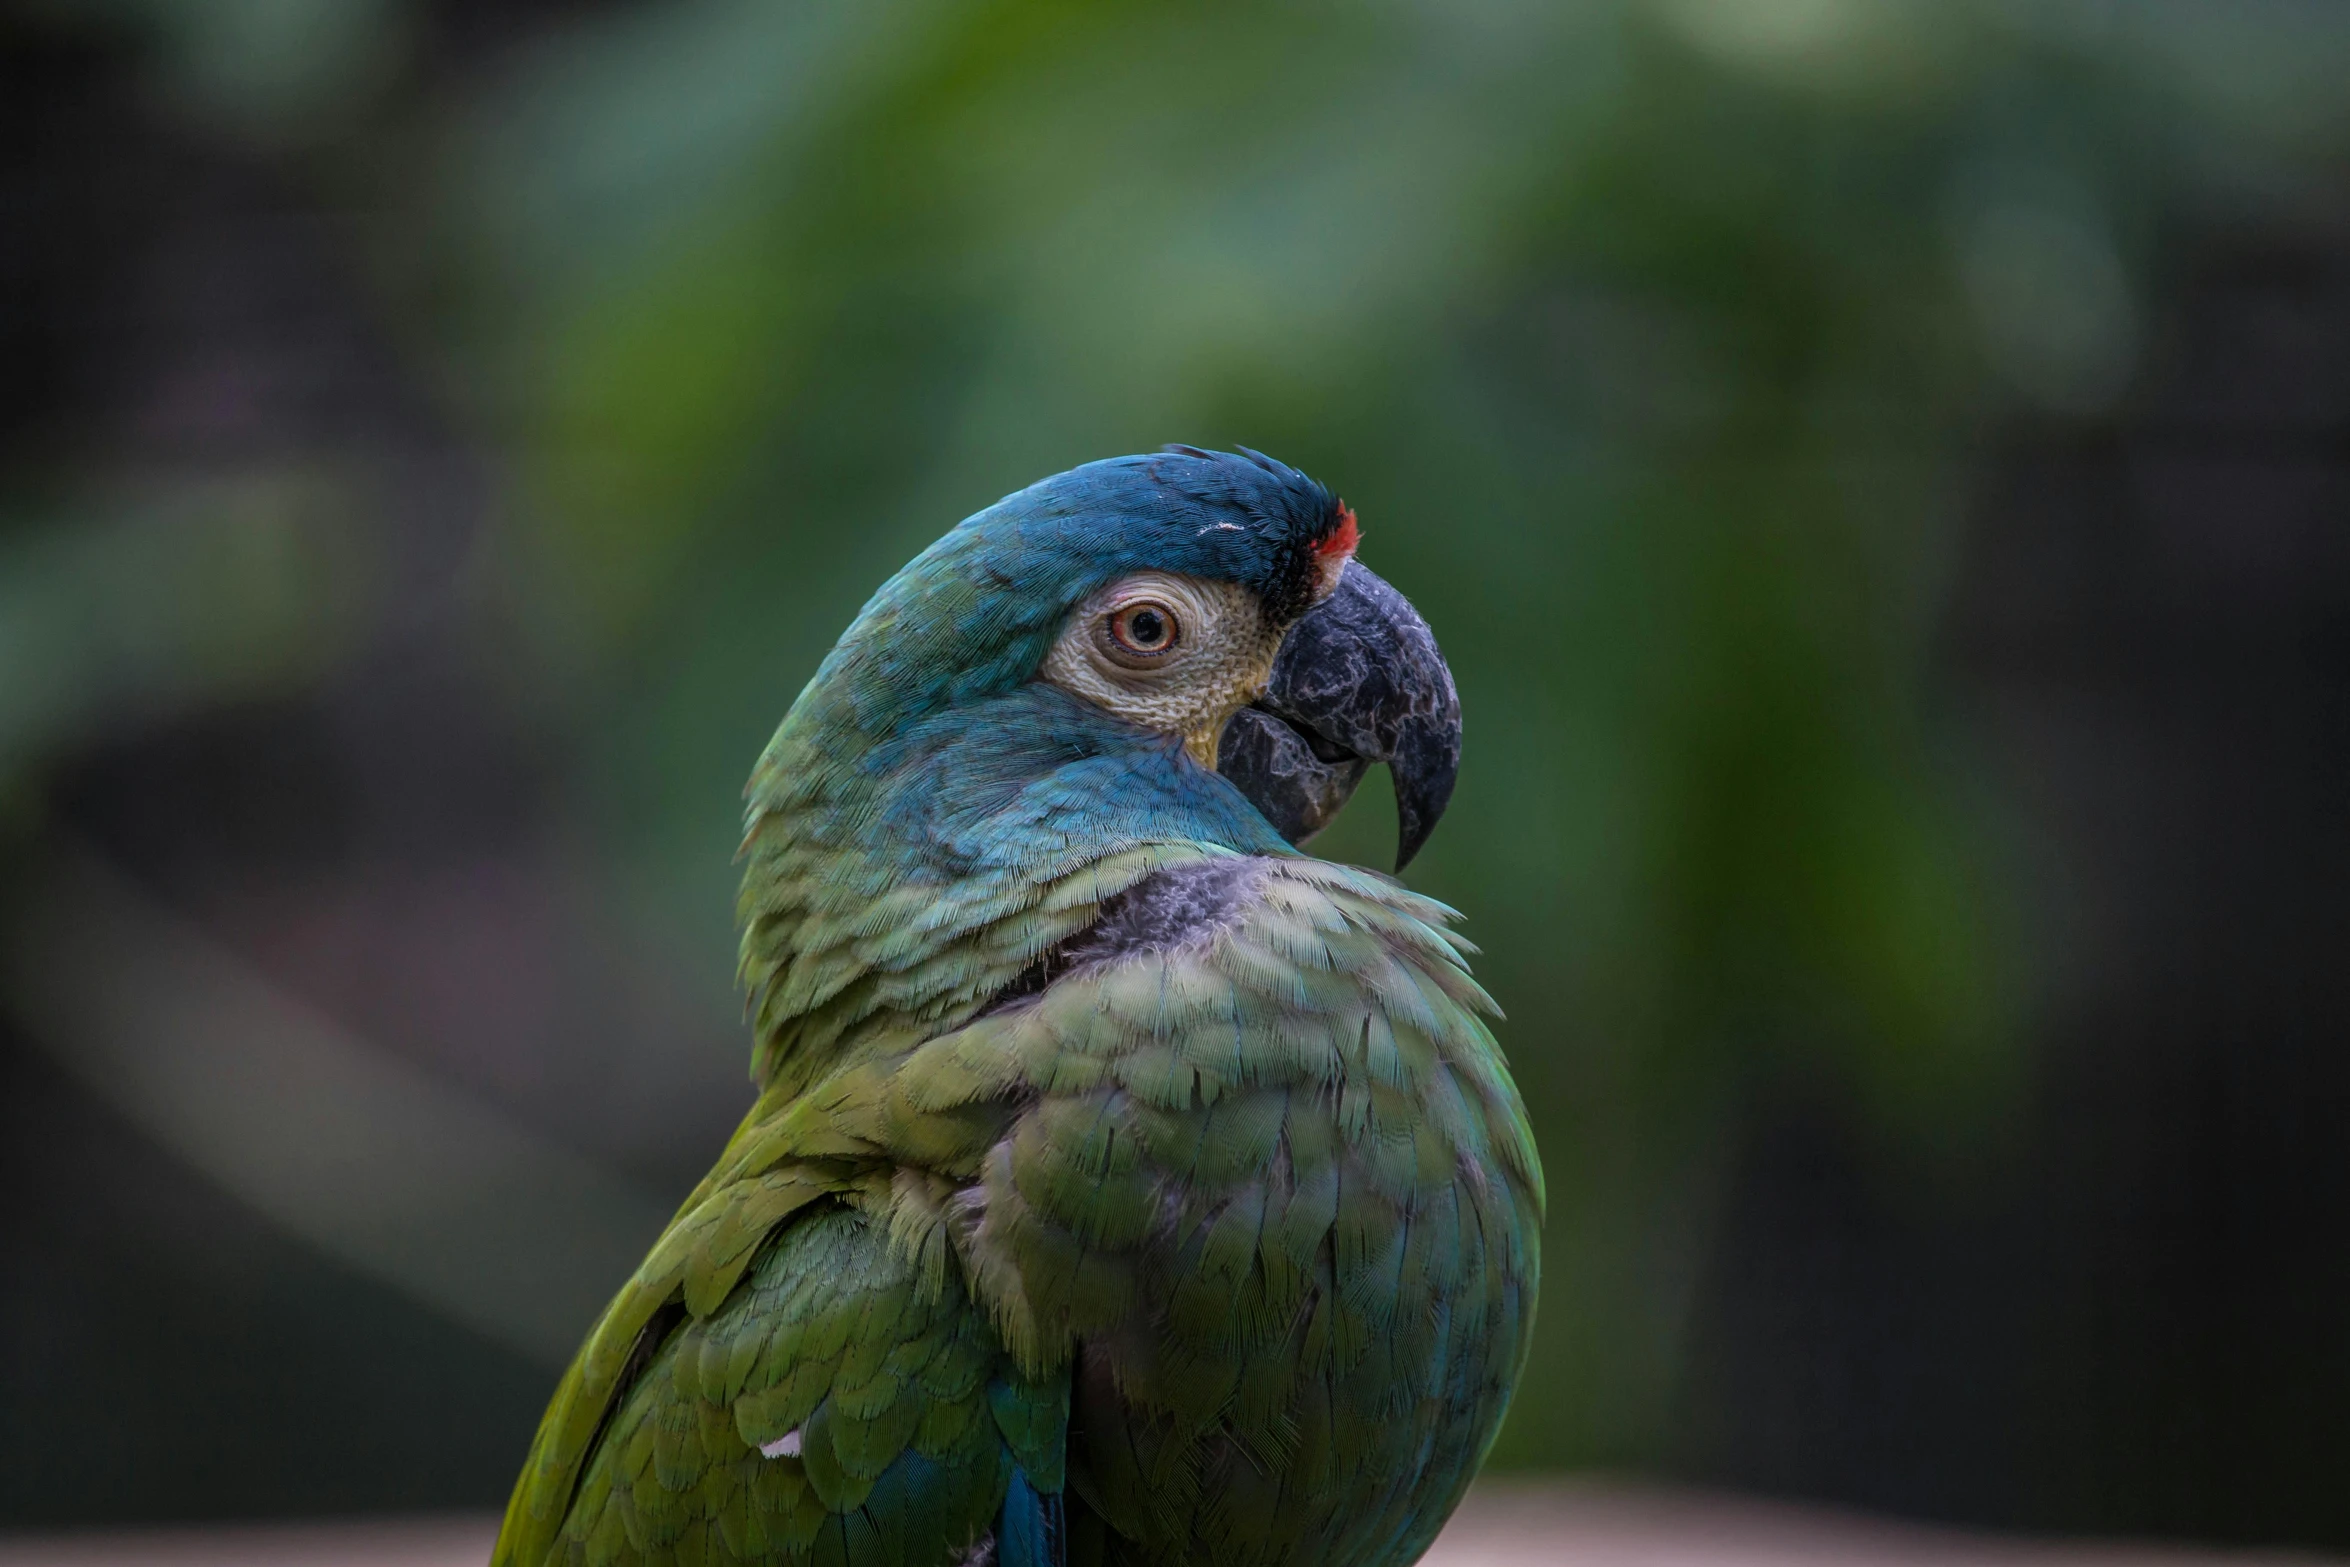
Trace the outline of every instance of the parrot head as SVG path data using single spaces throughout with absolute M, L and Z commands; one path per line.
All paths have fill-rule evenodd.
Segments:
M 801 804 L 872 824 L 894 849 L 975 860 L 1079 837 L 1195 836 L 1253 853 L 1304 842 L 1333 818 L 1375 761 L 1391 767 L 1399 813 L 1398 870 L 1425 842 L 1451 794 L 1461 745 L 1458 694 L 1428 626 L 1401 595 L 1353 558 L 1360 537 L 1353 511 L 1305 474 L 1261 455 L 1171 447 L 1158 453 L 1094 462 L 1042 481 L 965 520 L 902 570 L 872 598 L 797 701 L 752 782 L 753 819 Z

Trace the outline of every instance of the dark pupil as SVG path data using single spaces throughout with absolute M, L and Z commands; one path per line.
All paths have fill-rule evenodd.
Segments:
M 1136 612 L 1131 616 L 1128 627 L 1130 637 L 1135 644 L 1142 647 L 1154 647 L 1165 641 L 1165 625 L 1160 613 L 1145 609 Z

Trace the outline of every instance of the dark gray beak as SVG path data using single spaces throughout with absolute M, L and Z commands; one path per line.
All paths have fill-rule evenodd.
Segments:
M 1461 720 L 1456 688 L 1429 627 L 1400 593 L 1360 563 L 1349 562 L 1335 591 L 1289 629 L 1262 698 L 1230 719 L 1220 739 L 1218 767 L 1291 843 L 1302 844 L 1336 817 L 1374 760 L 1390 765 L 1399 817 L 1398 872 L 1413 859 L 1436 825 L 1453 791 L 1460 756 Z

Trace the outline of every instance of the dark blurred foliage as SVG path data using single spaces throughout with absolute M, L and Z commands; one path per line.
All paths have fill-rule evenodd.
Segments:
M 19 1523 L 496 1503 L 567 1346 L 747 1101 L 729 922 L 737 788 L 768 730 L 866 592 L 954 519 L 1051 470 L 1172 440 L 1262 447 L 1332 482 L 1363 516 L 1367 555 L 1439 628 L 1465 694 L 1470 743 L 1455 808 L 1412 879 L 1467 911 L 1549 1162 L 1553 1208 L 1540 1342 L 1497 1465 L 1636 1467 L 1989 1523 L 2350 1543 L 2350 1058 L 2350 94 L 2350 13 L 2319 4 L 1721 0 L 1220 7 L 335 0 L 50 0 L 0 20 L 0 996 L 0 1520 Z M 1377 861 L 1391 822 L 1366 798 L 1322 850 Z

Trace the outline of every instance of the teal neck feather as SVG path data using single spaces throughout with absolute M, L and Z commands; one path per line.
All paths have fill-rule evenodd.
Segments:
M 932 708 L 928 715 L 879 734 L 853 719 L 861 705 L 833 693 L 820 673 L 772 740 L 751 781 L 741 902 L 742 972 L 756 1023 L 755 1077 L 763 1087 L 793 1092 L 878 1039 L 905 1043 L 961 1022 L 1045 950 L 1090 922 L 1099 903 L 1164 865 L 1215 853 L 1294 854 L 1231 783 L 1189 758 L 1178 738 L 1148 731 L 1050 687 L 1029 683 L 971 702 Z

